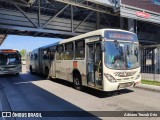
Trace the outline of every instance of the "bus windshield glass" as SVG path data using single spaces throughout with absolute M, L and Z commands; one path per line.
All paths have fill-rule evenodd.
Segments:
M 19 54 L 6 54 L 0 53 L 0 65 L 12 65 L 21 64 L 21 59 Z
M 105 50 L 106 48 L 105 57 L 105 61 L 108 68 L 119 70 L 125 70 L 132 69 L 136 68 L 140 66 L 139 63 L 139 57 L 138 53 L 139 49 L 139 45 L 138 43 L 122 42 L 116 42 L 118 41 L 113 42 L 109 41 L 107 42 L 106 40 L 105 45 Z

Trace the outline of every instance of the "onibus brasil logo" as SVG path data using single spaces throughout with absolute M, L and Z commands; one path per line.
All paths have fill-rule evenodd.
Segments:
M 42 117 L 41 113 L 29 112 L 2 112 L 2 117 L 5 117 L 3 118 L 8 117 Z

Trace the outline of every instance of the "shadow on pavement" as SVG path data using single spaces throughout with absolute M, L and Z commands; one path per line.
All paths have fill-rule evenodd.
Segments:
M 16 82 L 21 82 L 22 79 L 22 82 L 37 81 L 43 80 L 46 79 L 42 76 L 38 76 L 35 74 L 33 75 L 29 73 L 22 73 L 19 75 L 10 74 L 4 75 L 0 75 L 0 80 L 7 79 L 9 79 Z M 24 80 L 25 78 L 25 81 Z
M 6 76 L 0 77 L 0 84 L 3 84 L 3 87 L 0 88 L 0 94 L 1 94 L 2 90 L 5 95 L 9 105 L 12 111 L 32 111 L 30 112 L 38 111 L 40 112 L 47 111 L 45 112 L 49 111 L 54 113 L 54 116 L 58 111 L 62 111 L 64 112 L 61 113 L 63 117 L 61 118 L 61 116 L 56 116 L 56 119 L 60 119 L 58 118 L 64 119 L 68 119 L 69 120 L 75 117 L 77 119 L 85 119 L 89 120 L 85 117 L 90 117 L 89 119 L 100 119 L 92 114 L 88 111 L 86 111 L 71 103 L 62 98 L 59 97 L 53 93 L 51 93 L 46 90 L 42 88 L 37 86 L 34 84 L 30 82 L 26 84 L 16 84 L 15 86 L 15 82 L 25 82 L 29 81 L 24 77 L 28 77 L 25 75 L 31 76 L 27 74 L 21 74 L 20 76 Z M 42 78 L 31 75 L 32 78 L 31 81 L 41 80 Z M 6 105 L 3 104 L 8 104 L 1 101 L 0 102 L 2 105 L 2 110 L 9 111 L 6 109 Z M 67 115 L 69 113 L 65 112 L 64 111 L 70 111 L 73 112 L 72 116 L 70 112 L 71 117 Z M 21 78 L 23 77 L 26 79 L 22 81 Z M 6 98 L 1 98 L 0 100 L 4 99 Z M 79 115 L 79 117 L 77 116 L 75 115 Z
M 84 88 L 82 92 L 85 92 L 86 93 L 94 96 L 100 98 L 110 97 L 120 95 L 126 94 L 131 92 L 135 92 L 133 90 L 127 89 L 123 89 L 115 91 L 110 92 L 106 92 L 102 91 L 87 87 L 84 86 Z M 46 78 L 44 77 L 39 74 L 30 74 L 29 72 L 27 73 L 23 73 L 18 76 L 14 75 L 6 75 L 0 76 L 0 80 L 2 77 L 2 79 L 7 77 L 9 79 L 13 82 L 18 83 L 22 82 L 27 82 L 25 83 L 30 82 L 43 80 Z M 61 84 L 66 86 L 71 87 L 74 89 L 73 86 L 73 84 L 67 81 L 59 79 L 52 79 L 51 81 Z M 24 80 L 25 78 L 25 81 Z

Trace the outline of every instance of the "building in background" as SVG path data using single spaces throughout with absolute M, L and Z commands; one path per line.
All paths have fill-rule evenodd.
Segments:
M 120 28 L 122 29 L 126 29 L 133 32 L 137 33 L 140 42 L 141 48 L 141 63 L 142 67 L 141 72 L 145 75 L 142 75 L 143 80 L 144 79 L 153 80 L 160 80 L 160 75 L 159 77 L 160 69 L 160 46 L 157 44 L 160 44 L 160 0 L 121 0 L 120 11 Z M 148 75 L 146 75 L 146 73 L 151 73 Z
M 158 44 L 160 43 L 159 38 L 160 40 L 160 4 L 160 0 L 131 0 L 121 0 L 120 12 L 121 22 L 121 28 L 124 29 L 124 28 L 134 32 L 137 33 L 139 39 L 142 45 L 151 44 Z

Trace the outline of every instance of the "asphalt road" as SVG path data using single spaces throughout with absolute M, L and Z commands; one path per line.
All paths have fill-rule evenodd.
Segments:
M 136 88 L 131 88 L 119 91 L 108 93 L 95 90 L 87 88 L 83 91 L 78 91 L 72 88 L 72 84 L 61 80 L 57 80 L 53 81 L 49 80 L 45 80 L 43 77 L 36 75 L 32 75 L 26 72 L 24 65 L 23 72 L 18 76 L 9 75 L 5 76 L 0 76 L 0 110 L 7 111 L 11 111 L 9 110 L 16 111 L 160 111 L 160 93 Z M 160 119 L 155 117 L 129 117 L 131 118 L 125 117 L 119 118 L 91 117 L 89 118 L 85 117 L 81 118 L 69 117 L 55 117 L 53 118 L 36 118 L 38 119 L 42 119 L 46 120 L 51 119 L 51 120 L 56 119 L 61 120 L 66 119 L 70 120 L 71 119 L 105 119 L 134 120 L 145 120 L 147 119 L 152 120 L 156 120 Z M 21 119 L 20 117 L 16 120 Z M 27 118 L 29 120 L 32 118 Z M 35 120 L 35 118 L 32 119 Z

